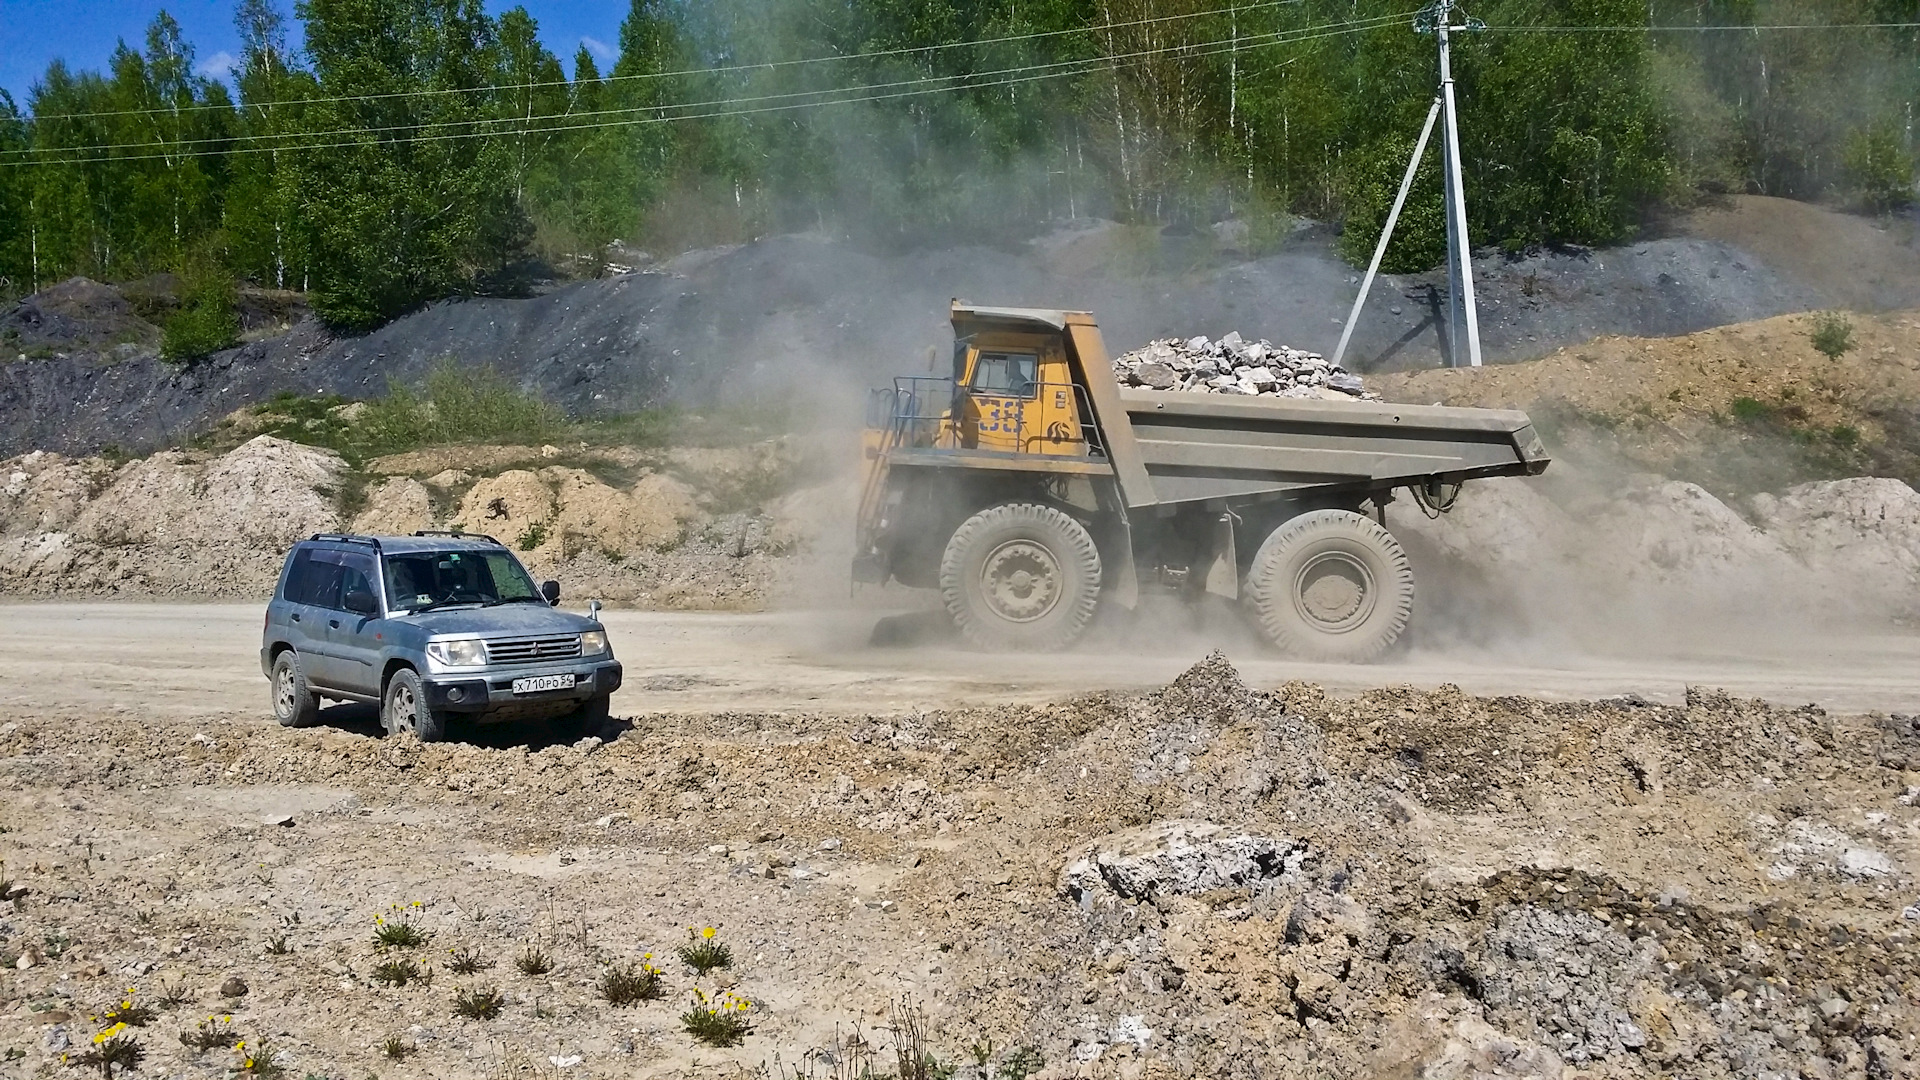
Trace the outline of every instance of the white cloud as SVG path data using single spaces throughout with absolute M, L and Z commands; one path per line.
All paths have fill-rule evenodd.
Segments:
M 606 43 L 589 36 L 582 36 L 580 42 L 588 51 L 602 61 L 614 59 L 616 53 L 615 49 Z
M 196 69 L 196 74 L 204 77 L 221 78 L 229 76 L 240 66 L 238 58 L 223 50 L 205 59 Z

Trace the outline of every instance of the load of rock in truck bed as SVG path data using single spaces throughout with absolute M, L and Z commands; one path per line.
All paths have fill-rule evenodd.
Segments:
M 1379 400 L 1379 395 L 1366 391 L 1359 377 L 1320 355 L 1263 340 L 1246 342 L 1238 332 L 1230 332 L 1217 341 L 1201 336 L 1188 339 L 1160 339 L 1118 357 L 1114 362 L 1114 374 L 1119 384 L 1147 389 L 1292 398 L 1347 400 Z

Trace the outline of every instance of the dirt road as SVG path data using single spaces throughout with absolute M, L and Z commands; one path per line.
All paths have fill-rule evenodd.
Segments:
M 1688 685 L 1710 686 L 1787 705 L 1815 703 L 1835 712 L 1920 712 L 1920 635 L 1809 636 L 1775 645 L 1644 658 L 1553 655 L 1518 644 L 1492 649 L 1424 647 L 1386 664 L 1355 666 L 1288 663 L 1252 641 L 1187 636 L 1169 644 L 1082 650 L 1062 656 L 986 655 L 949 647 L 874 647 L 868 643 L 879 614 L 869 611 L 726 614 L 613 611 L 604 613 L 627 671 L 627 683 L 615 700 L 616 713 L 751 710 L 900 711 L 958 705 L 1045 701 L 1096 689 L 1129 689 L 1163 685 L 1216 644 L 1225 649 L 1250 684 L 1266 688 L 1304 679 L 1343 693 L 1398 683 L 1429 689 L 1453 682 L 1474 695 L 1520 694 L 1549 699 L 1587 699 L 1632 694 L 1667 703 L 1680 702 Z M 0 706 L 155 711 L 181 715 L 264 709 L 265 683 L 257 667 L 259 606 L 51 603 L 0 607 Z

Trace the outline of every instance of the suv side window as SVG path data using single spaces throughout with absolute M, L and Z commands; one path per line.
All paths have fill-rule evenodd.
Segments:
M 375 571 L 373 557 L 364 553 L 310 548 L 297 554 L 286 585 L 285 597 L 289 602 L 340 610 L 344 610 L 344 595 L 355 590 L 371 592 Z

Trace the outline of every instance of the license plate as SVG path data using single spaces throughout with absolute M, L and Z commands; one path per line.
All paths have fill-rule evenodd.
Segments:
M 515 695 L 572 689 L 575 685 L 575 674 L 566 674 L 528 677 L 513 680 L 511 688 Z

